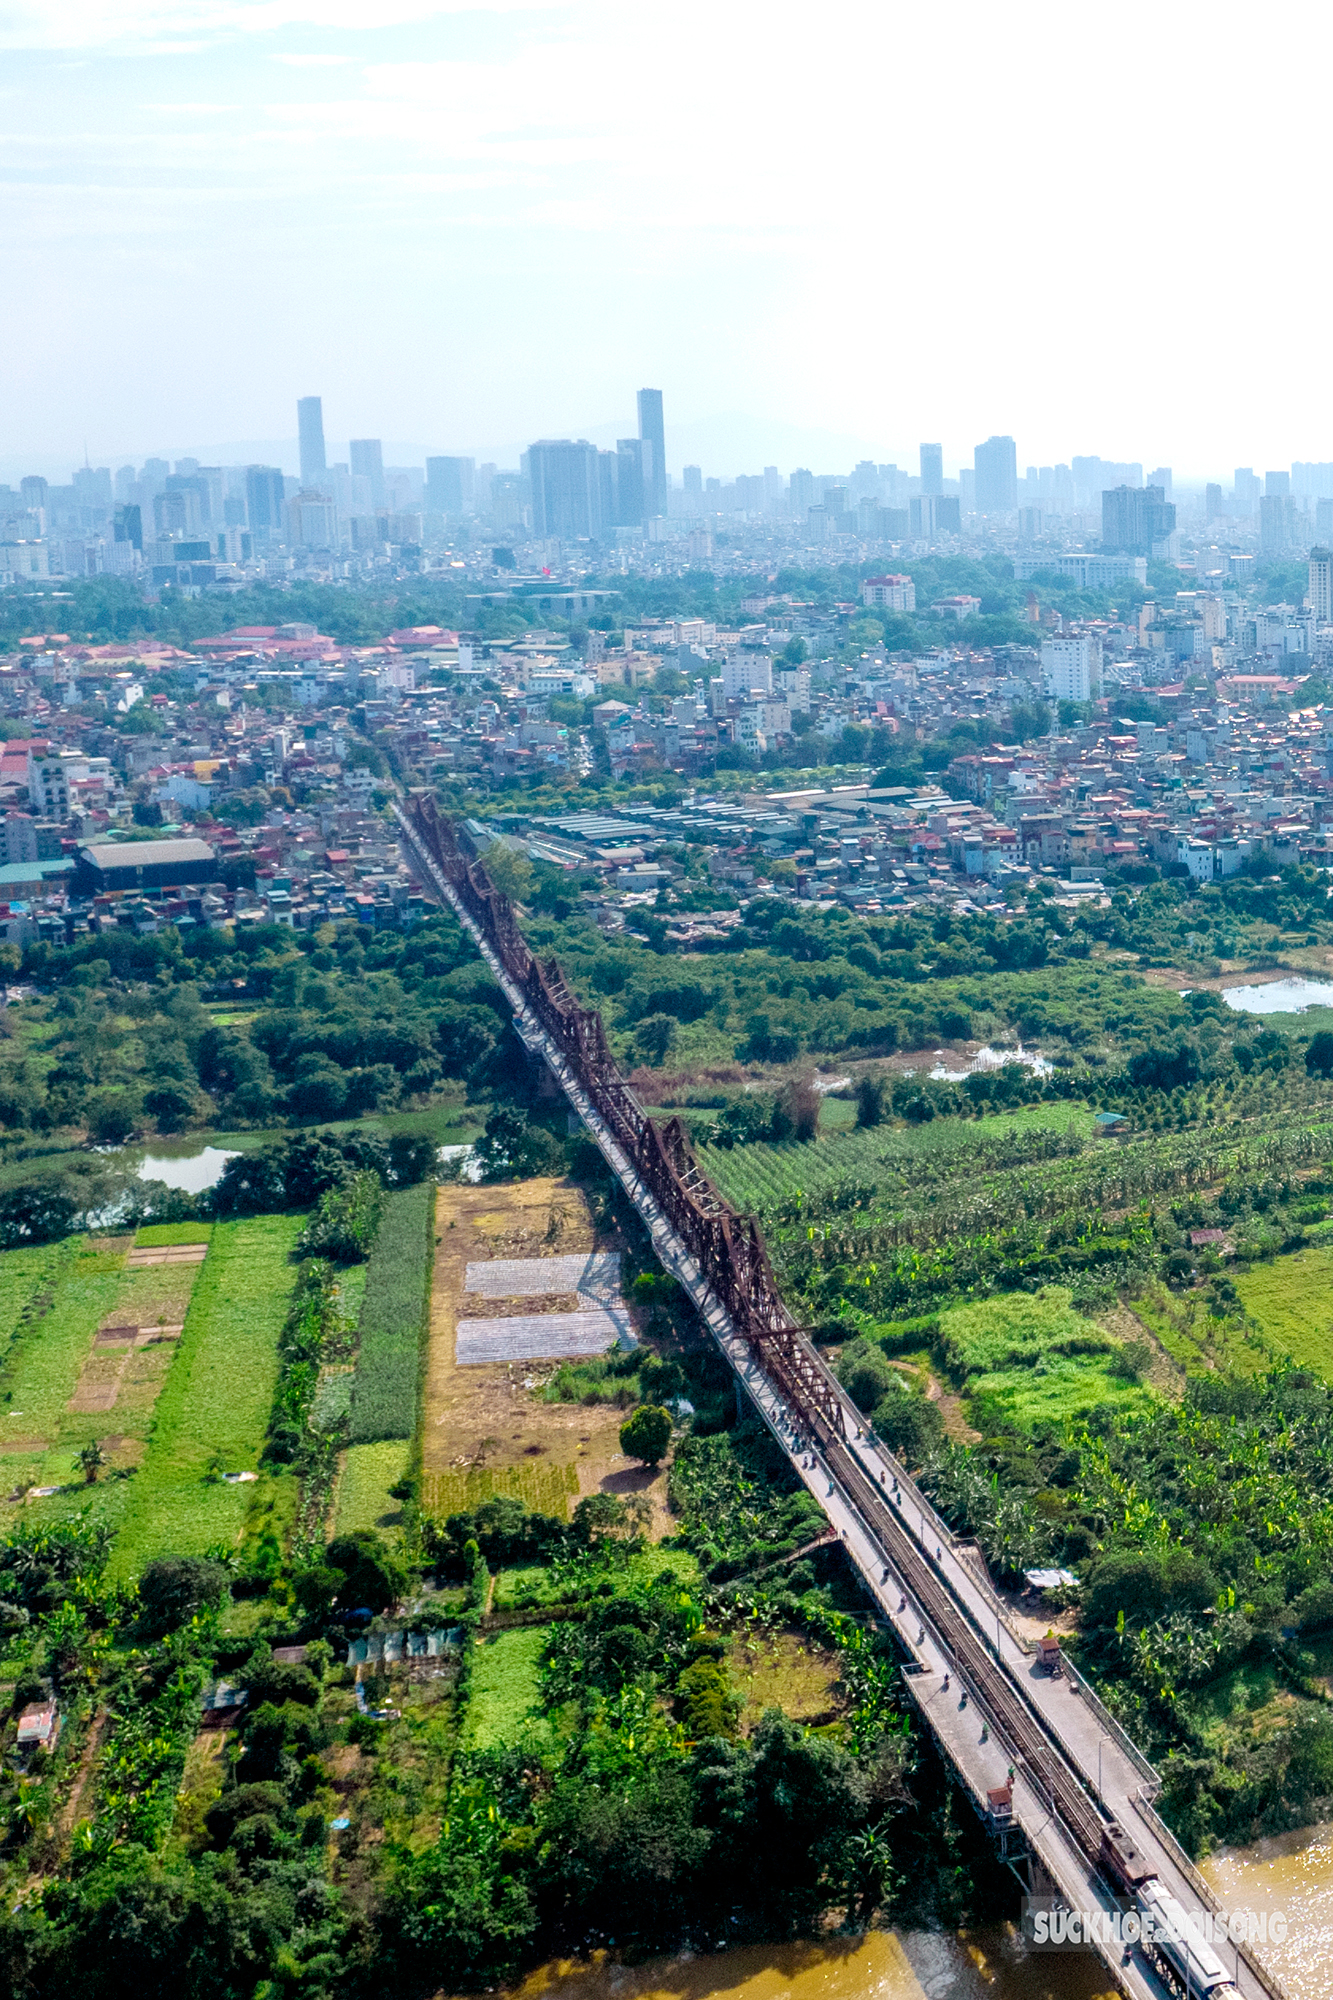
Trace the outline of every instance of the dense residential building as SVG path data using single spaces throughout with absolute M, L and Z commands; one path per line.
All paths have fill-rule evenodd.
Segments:
M 862 585 L 861 594 L 863 604 L 902 613 L 913 612 L 916 607 L 915 584 L 909 575 L 886 575 L 866 579 Z
M 1045 692 L 1053 699 L 1081 702 L 1091 699 L 1093 674 L 1091 652 L 1092 642 L 1086 637 L 1060 637 L 1043 641 L 1041 648 L 1041 667 Z

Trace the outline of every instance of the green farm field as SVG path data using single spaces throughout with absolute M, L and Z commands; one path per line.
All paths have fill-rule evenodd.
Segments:
M 1272 1346 L 1333 1383 L 1333 1245 L 1320 1245 L 1254 1268 L 1236 1278 L 1236 1289 L 1246 1310 Z
M 345 1451 L 337 1485 L 334 1514 L 334 1533 L 340 1536 L 361 1529 L 378 1529 L 391 1532 L 401 1518 L 401 1504 L 388 1490 L 408 1473 L 413 1451 L 412 1441 L 395 1439 L 351 1446 Z
M 945 1119 L 905 1129 L 886 1126 L 824 1132 L 814 1142 L 753 1143 L 726 1149 L 701 1143 L 697 1149 L 701 1164 L 725 1196 L 743 1209 L 760 1206 L 797 1190 L 809 1192 L 845 1179 L 873 1179 L 877 1167 L 890 1162 L 898 1166 L 917 1158 L 937 1164 L 956 1155 L 960 1172 L 966 1174 L 968 1153 L 980 1145 L 1011 1132 L 1074 1131 L 1081 1139 L 1091 1135 L 1093 1114 L 1085 1105 L 1040 1104 L 977 1120 Z
M 476 1751 L 500 1748 L 524 1739 L 532 1729 L 531 1714 L 539 1698 L 538 1664 L 551 1628 L 547 1624 L 500 1632 L 477 1640 L 463 1740 L 465 1747 Z
M 115 1575 L 136 1575 L 146 1562 L 163 1553 L 199 1554 L 215 1542 L 235 1542 L 242 1529 L 253 1487 L 213 1478 L 214 1471 L 256 1470 L 270 1414 L 278 1367 L 277 1344 L 295 1274 L 291 1254 L 301 1221 L 296 1216 L 270 1216 L 216 1225 L 188 1312 L 178 1354 L 158 1402 L 147 1454 L 134 1484 L 112 1560 Z

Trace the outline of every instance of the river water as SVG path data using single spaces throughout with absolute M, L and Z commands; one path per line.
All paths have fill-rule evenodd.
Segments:
M 1287 1917 L 1288 1933 L 1282 1945 L 1267 1941 L 1260 1954 L 1285 1987 L 1290 2000 L 1326 2000 L 1333 1991 L 1333 1826 L 1324 1825 L 1264 1840 L 1247 1847 L 1220 1851 L 1200 1866 L 1225 1909 L 1281 1909 Z
M 813 1943 L 751 1947 L 624 1968 L 598 1954 L 591 1963 L 552 1962 L 537 1969 L 507 1995 L 507 2000 L 984 2000 L 1114 2000 L 1111 1982 L 1100 1962 L 1088 1952 L 1030 1955 L 1013 1929 L 1007 1927 L 965 1934 L 872 1932 L 860 1938 L 832 1938 Z

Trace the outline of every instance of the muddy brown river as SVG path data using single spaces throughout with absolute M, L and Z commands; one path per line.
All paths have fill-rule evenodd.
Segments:
M 540 1967 L 508 1995 L 508 2000 L 983 2000 L 1113 2000 L 1113 1990 L 1098 1961 L 1084 1953 L 1033 1957 L 1008 1927 L 963 1934 L 873 1932 L 860 1938 L 738 1949 L 707 1956 L 654 1961 L 638 1967 L 618 1966 L 600 1958 L 589 1964 L 558 1962 Z

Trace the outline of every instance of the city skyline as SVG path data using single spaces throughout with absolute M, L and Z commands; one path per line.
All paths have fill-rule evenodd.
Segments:
M 603 451 L 614 450 L 626 433 L 642 425 L 639 414 L 562 428 L 552 425 L 495 446 L 462 441 L 456 436 L 407 439 L 390 437 L 354 438 L 330 427 L 324 414 L 325 399 L 316 393 L 291 399 L 298 418 L 288 435 L 242 438 L 229 442 L 132 443 L 120 448 L 93 449 L 89 440 L 74 459 L 51 448 L 31 454 L 6 453 L 0 439 L 0 483 L 37 475 L 57 484 L 87 466 L 184 458 L 228 466 L 273 465 L 308 484 L 303 451 L 301 409 L 314 406 L 322 472 L 340 462 L 350 465 L 356 446 L 369 442 L 379 447 L 382 467 L 423 467 L 432 456 L 454 455 L 514 470 L 531 445 L 541 440 L 585 441 Z M 817 476 L 827 476 L 865 459 L 892 464 L 917 478 L 923 469 L 920 453 L 933 454 L 925 492 L 935 492 L 937 480 L 957 486 L 960 475 L 970 475 L 989 446 L 1005 447 L 1000 475 L 1004 493 L 999 512 L 1018 505 L 1011 488 L 1036 462 L 1021 437 L 993 432 L 971 444 L 874 441 L 864 445 L 847 435 L 808 433 L 784 455 L 779 444 L 764 445 L 764 425 L 754 425 L 755 442 L 748 454 L 712 455 L 697 442 L 704 425 L 672 417 L 665 422 L 666 472 L 671 485 L 680 487 L 685 467 L 705 461 L 704 471 L 729 481 L 777 461 L 784 479 L 808 460 Z M 1230 486 L 1239 471 L 1254 478 L 1256 502 L 1267 478 L 1301 466 L 1333 464 L 1333 456 L 1321 458 L 1311 450 L 1307 459 L 1300 450 L 1265 462 L 1256 453 L 1215 454 L 1215 462 L 1202 470 L 1154 463 L 1160 454 L 1142 450 L 1137 458 L 1104 457 L 1107 468 L 1137 466 L 1141 484 L 1151 483 L 1155 471 L 1165 471 L 1177 491 L 1204 493 L 1214 482 Z M 1068 469 L 1082 456 L 1103 457 L 1066 448 L 1047 463 Z M 779 441 L 795 427 L 774 424 Z M 651 391 L 660 399 L 671 391 Z

